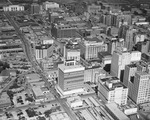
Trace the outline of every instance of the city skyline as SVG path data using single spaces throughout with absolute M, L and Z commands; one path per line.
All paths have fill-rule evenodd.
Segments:
M 149 110 L 150 100 L 150 26 L 149 22 L 150 12 L 150 8 L 149 1 L 133 0 L 135 1 L 127 0 L 79 0 L 66 1 L 64 0 L 34 0 L 28 1 L 10 0 L 0 1 L 0 77 L 0 119 L 5 120 L 91 120 L 149 120 L 150 108 Z

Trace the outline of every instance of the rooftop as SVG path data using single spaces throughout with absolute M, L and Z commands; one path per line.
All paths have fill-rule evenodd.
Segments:
M 32 89 L 36 97 L 39 97 L 44 95 L 40 87 L 32 87 Z
M 128 67 L 133 68 L 137 67 L 137 64 L 134 63 L 132 64 L 127 65 Z
M 150 76 L 150 74 L 147 72 L 139 71 L 135 73 L 141 77 L 144 76 Z M 149 79 L 149 77 L 146 78 Z M 140 78 L 140 80 L 141 80 L 141 79 Z
M 85 38 L 86 41 L 90 41 L 97 42 L 101 42 L 103 41 L 97 38 L 98 37 L 94 37 L 92 38 Z
M 52 45 L 39 45 L 41 46 L 36 46 L 36 49 L 47 49 Z
M 27 74 L 26 77 L 29 81 L 29 82 L 33 82 L 42 80 L 40 76 L 38 74 L 34 73 L 32 74 Z
M 66 47 L 68 49 L 79 49 L 79 44 L 67 44 Z
M 114 116 L 118 118 L 118 120 L 129 120 L 129 118 L 118 108 L 117 104 L 113 103 L 108 103 L 110 104 L 106 104 L 107 109 L 109 109 L 110 113 L 116 115 Z
M 103 57 L 107 56 L 111 56 L 112 55 L 108 52 L 99 52 L 98 54 L 102 56 Z
M 16 73 L 16 70 L 3 70 L 0 75 L 1 76 L 9 76 L 13 73 Z
M 8 103 L 12 104 L 11 103 L 10 99 L 6 92 L 3 92 L 0 98 L 0 105 L 6 104 L 10 104 Z
M 81 71 L 85 69 L 82 65 L 72 65 L 68 66 L 64 64 L 60 64 L 59 63 L 58 68 L 64 72 L 65 73 L 72 72 Z
M 102 82 L 110 81 L 114 81 L 117 80 L 115 81 L 120 81 L 119 78 L 115 77 L 111 77 L 113 76 L 101 79 Z
M 106 90 L 107 89 L 109 91 L 115 90 L 117 88 L 128 88 L 122 84 L 124 83 L 121 83 L 119 79 L 116 77 L 107 77 L 109 78 L 105 78 L 101 79 L 102 83 Z
M 83 100 L 80 98 L 82 97 L 77 96 L 73 97 L 67 98 L 67 101 L 71 103 Z

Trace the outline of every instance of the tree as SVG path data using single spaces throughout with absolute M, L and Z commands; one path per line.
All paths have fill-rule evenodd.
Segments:
M 13 100 L 14 93 L 13 92 L 8 90 L 7 93 L 11 100 L 12 98 Z
M 28 97 L 25 99 L 31 102 L 35 101 L 34 100 L 32 97 Z

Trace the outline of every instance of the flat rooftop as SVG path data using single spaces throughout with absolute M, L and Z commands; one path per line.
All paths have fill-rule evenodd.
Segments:
M 150 74 L 146 72 L 139 71 L 135 73 L 137 74 L 141 77 L 142 76 L 150 76 Z M 148 79 L 148 78 L 147 77 L 147 79 Z
M 98 37 L 94 37 L 92 38 L 85 38 L 85 41 L 88 41 L 93 42 L 91 41 L 96 42 L 101 42 L 103 41 L 97 38 Z
M 131 120 L 118 108 L 117 104 L 113 103 L 108 103 L 110 104 L 106 104 L 106 108 L 110 111 L 110 113 L 115 115 L 116 118 L 118 118 L 118 120 Z
M 58 68 L 64 72 L 65 73 L 73 72 L 85 70 L 85 69 L 86 68 L 81 65 L 72 65 L 68 66 L 64 64 L 60 64 L 59 63 Z
M 10 104 L 8 103 L 12 104 L 11 103 L 10 99 L 6 92 L 3 92 L 0 98 L 0 105 L 6 104 Z
M 109 88 L 105 83 L 104 85 L 107 90 L 111 91 L 117 88 L 123 87 L 121 88 L 128 88 L 122 84 L 123 83 L 119 82 L 117 83 L 113 83 L 111 88 Z
M 102 56 L 102 57 L 109 56 L 113 56 L 108 52 L 99 52 L 98 54 Z
M 33 82 L 42 80 L 42 78 L 40 77 L 41 76 L 35 73 L 32 74 L 30 74 L 26 75 L 26 78 L 30 81 L 28 82 Z
M 66 49 L 71 49 L 76 50 L 80 49 L 79 46 L 79 44 L 67 44 L 66 47 Z
M 39 97 L 44 95 L 40 87 L 32 87 L 32 89 L 36 97 Z
M 114 80 L 120 81 L 119 78 L 115 77 L 108 77 L 101 79 L 102 82 L 111 81 L 116 81 Z
M 108 77 L 110 78 L 105 78 L 101 79 L 102 83 L 106 90 L 107 89 L 109 91 L 111 91 L 117 88 L 123 87 L 121 88 L 128 88 L 124 85 L 123 84 L 123 83 L 119 81 L 121 80 L 116 77 Z M 109 88 L 107 84 L 112 84 L 112 87 Z
M 133 64 L 135 63 L 127 65 L 128 67 L 133 68 L 137 67 L 137 64 Z

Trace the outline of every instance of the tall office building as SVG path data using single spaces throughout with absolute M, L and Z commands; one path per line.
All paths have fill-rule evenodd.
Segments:
M 131 25 L 131 15 L 125 14 L 127 15 L 123 14 L 118 14 L 120 15 L 117 15 L 116 23 L 116 27 L 120 27 L 122 25 Z
M 34 4 L 31 4 L 31 14 L 39 14 L 40 10 L 40 5 L 36 3 L 32 3 Z
M 79 38 L 80 36 L 78 32 L 77 34 L 77 27 L 78 29 L 77 25 L 62 24 L 52 24 L 52 26 L 51 33 L 53 37 L 58 38 L 70 38 L 74 37 L 77 38 L 75 37 Z
M 131 19 L 132 21 L 131 16 L 132 15 L 127 15 L 118 13 L 116 14 L 113 13 L 109 14 L 104 14 L 100 15 L 100 22 L 109 26 L 113 26 L 118 28 L 122 25 L 131 25 Z
M 79 44 L 77 42 L 74 42 L 70 43 L 64 46 L 64 58 L 67 60 L 71 60 L 80 61 L 80 51 Z
M 136 63 L 132 63 L 132 64 L 126 66 L 125 70 L 125 74 L 123 82 L 123 84 L 129 88 L 129 90 L 128 94 L 131 99 L 136 103 L 138 104 L 148 102 L 150 101 L 150 64 L 148 60 L 147 62 L 144 58 L 143 60 Z
M 125 66 L 124 76 L 123 83 L 128 89 L 128 95 L 131 99 L 134 95 L 134 92 L 133 92 L 135 88 L 134 89 L 134 85 L 135 81 L 134 83 L 135 75 L 136 71 L 137 73 L 137 63 L 132 63 L 130 64 Z
M 125 38 L 125 42 L 124 46 L 129 50 L 132 50 L 135 43 L 134 42 L 134 33 L 138 30 L 131 28 L 133 27 L 129 27 L 129 28 L 126 32 Z
M 111 68 L 111 75 L 115 76 L 119 78 L 120 78 L 121 81 L 123 81 L 124 72 L 125 66 L 126 65 L 130 64 L 132 62 L 141 60 L 141 52 L 137 51 L 128 52 L 126 49 L 126 48 L 117 47 L 117 48 L 114 52 L 112 57 Z
M 118 38 L 122 38 L 125 39 L 127 30 L 128 30 L 129 26 L 125 25 L 121 25 L 119 28 L 118 34 Z
M 35 56 L 37 60 L 38 60 L 48 57 L 50 53 L 50 49 L 49 49 L 51 45 L 44 45 L 42 46 L 36 46 L 35 49 Z
M 116 77 L 109 76 L 109 77 L 104 78 L 100 80 L 99 79 L 98 88 L 98 94 L 101 99 L 106 103 L 112 103 L 114 102 L 120 105 L 125 105 L 127 102 L 128 88 L 121 83 L 123 82 L 119 82 L 121 81 Z
M 141 53 L 146 53 L 150 52 L 150 41 L 148 40 L 146 40 L 142 42 L 138 42 L 136 45 L 136 48 L 137 50 L 143 52 Z
M 79 93 L 85 91 L 83 90 L 84 84 L 84 72 L 85 68 L 81 65 L 76 63 L 78 62 L 74 61 L 66 61 L 65 64 L 62 64 L 58 65 L 59 70 L 58 85 L 57 89 L 61 95 L 69 95 L 75 93 Z
M 114 51 L 119 44 L 119 43 L 118 39 L 114 37 L 111 37 L 107 39 L 108 53 L 113 54 Z
M 104 43 L 104 41 L 97 38 L 86 38 L 85 40 L 80 43 L 81 55 L 83 58 L 89 60 L 94 58 L 98 58 L 98 52 L 102 52 L 107 51 L 107 45 L 108 44 Z
M 144 63 L 144 61 L 141 65 L 140 63 L 138 67 L 140 67 L 142 71 L 137 71 L 135 74 L 134 82 L 132 83 L 134 83 L 133 90 L 132 89 L 133 96 L 131 98 L 134 102 L 138 104 L 148 102 L 150 102 L 150 64 Z M 136 69 L 140 70 L 138 68 Z

